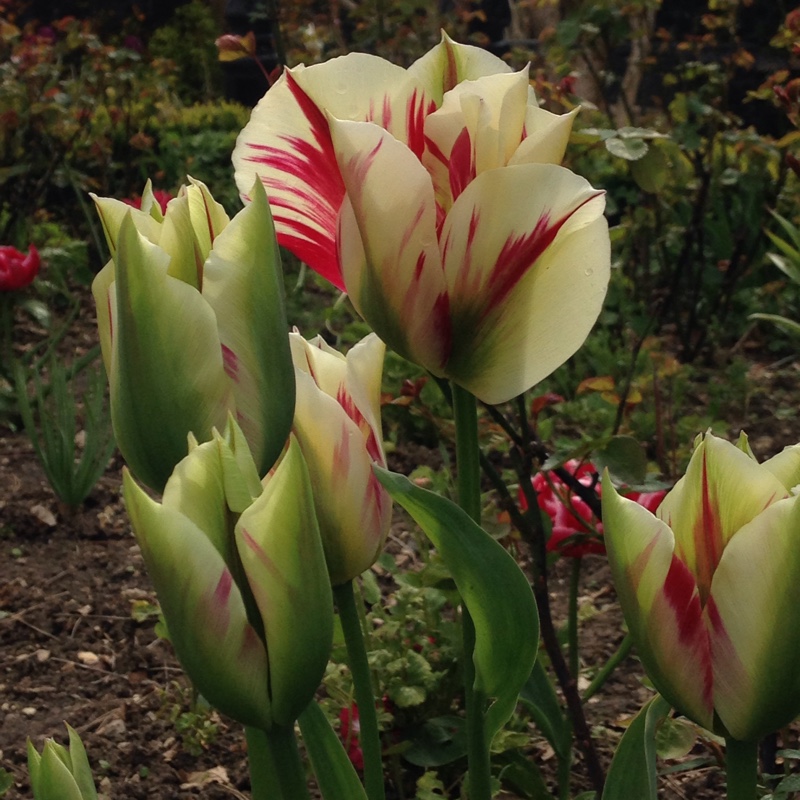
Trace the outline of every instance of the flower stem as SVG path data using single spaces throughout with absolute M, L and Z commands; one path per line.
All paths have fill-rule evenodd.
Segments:
M 350 669 L 353 679 L 356 703 L 358 708 L 360 727 L 360 741 L 364 759 L 364 783 L 369 800 L 383 800 L 385 795 L 383 775 L 382 754 L 375 702 L 365 642 L 354 594 L 352 580 L 333 588 L 333 593 L 341 622 L 346 644 Z
M 250 776 L 252 800 L 266 800 L 271 797 L 277 800 L 283 800 L 283 796 L 277 789 L 278 783 L 271 751 L 268 746 L 266 735 L 261 729 L 247 726 L 245 730 L 248 753 L 248 764 Z
M 485 721 L 486 699 L 481 692 L 475 691 L 475 670 L 473 656 L 475 641 L 475 628 L 467 607 L 462 605 L 463 660 L 470 800 L 488 800 L 491 796 L 491 772 L 489 748 L 485 733 Z M 480 497 L 480 455 L 478 437 L 476 397 L 453 383 L 451 384 L 456 435 L 456 459 L 457 483 L 459 506 L 480 525 L 481 502 Z
M 758 742 L 744 742 L 726 737 L 726 760 L 727 800 L 756 800 L 757 794 L 758 764 Z
M 633 640 L 629 633 L 626 635 L 615 652 L 597 673 L 583 694 L 581 699 L 585 703 L 602 687 L 619 664 L 627 657 L 631 650 L 633 645 Z
M 252 795 L 253 800 L 271 800 L 278 798 L 285 800 L 310 800 L 310 794 L 308 788 L 304 766 L 299 753 L 295 734 L 294 725 L 289 726 L 275 726 L 269 731 L 263 734 L 274 768 L 275 784 L 271 787 L 271 792 L 258 795 L 254 791 Z
M 581 557 L 572 558 L 572 565 L 569 588 L 568 618 L 567 622 L 569 666 L 573 678 L 577 681 L 580 668 L 578 622 L 578 599 L 580 576 L 582 561 Z

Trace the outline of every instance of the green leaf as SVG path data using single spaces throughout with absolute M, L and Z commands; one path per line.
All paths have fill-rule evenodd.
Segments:
M 645 482 L 647 471 L 647 460 L 645 452 L 637 440 L 629 436 L 614 436 L 609 441 L 593 454 L 593 462 L 600 473 L 607 467 L 613 479 L 629 486 L 637 486 Z
M 367 796 L 349 759 L 339 738 L 331 727 L 326 716 L 317 703 L 312 701 L 299 716 L 298 720 L 306 749 L 321 792 L 325 800 L 367 800 Z
M 755 319 L 768 321 L 773 323 L 784 329 L 789 333 L 793 335 L 800 335 L 800 323 L 789 319 L 780 315 L 759 313 L 749 315 L 748 319 Z
M 512 557 L 459 507 L 445 498 L 416 486 L 403 476 L 375 467 L 375 473 L 394 500 L 408 512 L 429 538 L 450 570 L 463 601 L 473 619 L 476 635 L 473 657 L 476 673 L 474 690 L 496 700 L 486 715 L 487 744 L 513 712 L 520 691 L 531 673 L 537 653 L 539 632 L 538 615 L 530 584 Z
M 656 193 L 662 189 L 666 183 L 669 173 L 669 159 L 661 148 L 654 146 L 649 148 L 646 154 L 641 158 L 632 162 L 631 167 L 631 173 L 638 186 L 643 190 L 650 193 Z
M 0 768 L 0 796 L 5 795 L 14 785 L 14 779 L 13 774 L 4 769 Z
M 465 756 L 467 751 L 467 745 L 465 729 L 465 719 L 450 715 L 429 719 L 410 734 L 411 745 L 403 753 L 403 758 L 413 765 L 427 768 L 445 765 Z
M 67 728 L 69 736 L 69 753 L 71 761 L 72 774 L 79 789 L 83 800 L 97 800 L 97 794 L 91 769 L 84 746 L 77 732 L 67 724 Z
M 659 722 L 666 717 L 670 709 L 669 704 L 659 695 L 657 695 L 640 710 L 623 736 L 615 752 L 608 774 L 601 800 L 657 800 L 656 749 L 656 729 Z
M 605 140 L 605 145 L 608 151 L 613 155 L 629 161 L 635 161 L 644 157 L 647 153 L 649 149 L 648 145 L 641 139 L 613 137 Z

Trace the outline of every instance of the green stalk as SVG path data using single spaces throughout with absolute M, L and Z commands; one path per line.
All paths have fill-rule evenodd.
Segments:
M 467 608 L 462 604 L 463 660 L 469 780 L 469 800 L 491 800 L 491 773 L 489 745 L 486 741 L 485 728 L 486 699 L 481 692 L 475 691 L 475 670 L 473 656 L 475 641 L 474 624 Z M 456 436 L 456 457 L 457 483 L 459 506 L 480 525 L 481 506 L 480 495 L 480 457 L 477 420 L 477 404 L 475 396 L 453 383 L 451 383 Z
M 294 725 L 288 726 L 275 726 L 264 734 L 274 767 L 274 772 L 277 782 L 272 788 L 272 793 L 262 796 L 264 800 L 311 800 L 308 788 L 304 766 L 300 756 L 295 735 Z M 253 800 L 263 799 L 253 793 Z
M 573 678 L 577 681 L 580 667 L 578 631 L 578 595 L 582 557 L 572 558 L 572 567 L 569 586 L 567 632 L 568 640 L 569 667 Z
M 343 629 L 359 715 L 361 748 L 364 756 L 364 784 L 369 800 L 384 800 L 385 794 L 383 776 L 382 753 L 375 702 L 366 648 L 357 606 L 355 600 L 352 580 L 333 588 L 334 597 Z
M 288 800 L 280 789 L 275 765 L 266 734 L 263 730 L 247 726 L 245 730 L 248 753 L 248 764 L 250 775 L 252 800 Z
M 630 633 L 626 635 L 615 652 L 597 673 L 584 693 L 581 698 L 584 703 L 588 701 L 605 683 L 616 668 L 629 654 L 633 645 L 633 641 Z
M 756 800 L 757 796 L 758 762 L 758 742 L 744 742 L 726 737 L 726 760 L 727 800 Z

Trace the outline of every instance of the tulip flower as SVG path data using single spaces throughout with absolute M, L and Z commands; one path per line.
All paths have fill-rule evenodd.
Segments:
M 30 245 L 27 255 L 11 246 L 0 246 L 0 292 L 9 292 L 19 290 L 29 285 L 39 272 L 41 262 L 38 250 L 34 245 Z
M 233 156 L 237 183 L 246 200 L 255 177 L 260 177 L 270 193 L 280 243 L 348 294 L 359 313 L 397 353 L 452 381 L 489 403 L 500 403 L 526 390 L 567 360 L 582 344 L 600 312 L 610 273 L 610 252 L 603 194 L 561 166 L 574 115 L 554 115 L 538 107 L 526 69 L 515 73 L 499 59 L 475 47 L 459 45 L 446 38 L 406 71 L 372 55 L 353 53 L 322 64 L 288 70 L 265 95 L 239 137 Z
M 200 692 L 217 708 L 246 725 L 264 730 L 291 725 L 313 696 L 325 670 L 332 639 L 332 597 L 305 463 L 294 437 L 272 472 L 261 481 L 240 429 L 231 418 L 226 437 L 214 432 L 212 440 L 193 447 L 168 479 L 161 504 L 153 501 L 125 471 L 123 488 L 126 506 L 149 573 L 155 586 L 177 657 Z
M 329 346 L 319 336 L 309 342 L 296 332 L 289 335 L 296 374 L 297 394 L 294 430 L 308 465 L 320 527 L 332 585 L 337 586 L 355 578 L 372 565 L 382 550 L 391 522 L 391 499 L 372 471 L 373 464 L 386 467 L 382 446 L 380 414 L 381 378 L 385 346 L 375 334 L 371 334 L 350 349 L 346 357 Z
M 536 492 L 539 508 L 549 516 L 552 524 L 551 534 L 547 542 L 547 550 L 567 557 L 578 558 L 590 554 L 604 554 L 606 550 L 602 537 L 603 525 L 595 520 L 591 509 L 585 501 L 573 493 L 571 488 L 554 472 L 538 472 L 531 481 Z M 591 462 L 573 459 L 564 464 L 564 468 L 584 486 L 594 490 L 598 472 Z M 654 512 L 665 496 L 665 491 L 650 492 L 628 492 L 624 496 Z M 524 494 L 520 493 L 523 508 L 527 507 Z M 595 489 L 601 495 L 600 486 Z
M 118 446 L 135 475 L 148 485 L 161 491 L 175 464 L 185 455 L 187 433 L 192 432 L 199 441 L 209 440 L 213 428 L 222 429 L 229 413 L 233 413 L 244 432 L 262 475 L 266 473 L 284 447 L 293 416 L 294 380 L 286 331 L 279 257 L 265 195 L 260 184 L 253 190 L 254 202 L 231 221 L 202 183 L 194 182 L 169 203 L 164 217 L 148 185 L 140 211 L 116 200 L 95 198 L 113 259 L 98 275 L 93 284 L 103 356 L 111 388 L 111 414 Z
M 618 496 L 606 472 L 603 481 L 603 515 L 608 556 L 624 615 L 644 666 L 655 687 L 671 705 L 696 722 L 735 741 L 750 742 L 790 722 L 800 711 L 800 683 L 797 666 L 800 655 L 800 548 L 800 503 L 791 490 L 800 482 L 800 446 L 793 446 L 759 466 L 743 438 L 738 447 L 708 434 L 696 446 L 686 473 L 653 514 L 637 503 Z
M 40 755 L 29 738 L 27 745 L 29 776 L 34 800 L 96 800 L 97 794 L 91 770 L 83 743 L 75 730 L 68 725 L 69 749 L 48 738 Z

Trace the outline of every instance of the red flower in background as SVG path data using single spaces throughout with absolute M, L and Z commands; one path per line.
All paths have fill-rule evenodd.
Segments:
M 545 473 L 540 472 L 531 480 L 537 493 L 539 508 L 548 514 L 552 522 L 552 532 L 547 544 L 547 550 L 567 557 L 578 558 L 588 554 L 605 554 L 605 545 L 601 537 L 603 530 L 602 523 L 596 521 L 589 505 L 579 497 L 553 472 Z M 563 466 L 584 486 L 593 489 L 600 498 L 601 491 L 596 468 L 589 462 L 572 459 Z M 664 490 L 655 492 L 632 492 L 625 496 L 654 512 L 666 494 Z M 522 506 L 526 507 L 523 497 Z
M 40 257 L 35 245 L 30 245 L 27 255 L 11 246 L 0 246 L 0 291 L 15 291 L 21 289 L 30 284 L 38 273 L 40 268 Z
M 173 199 L 173 195 L 169 192 L 164 190 L 156 189 L 152 191 L 154 200 L 159 204 L 163 215 L 165 214 L 167 205 L 170 200 Z M 142 197 L 137 197 L 133 198 L 124 199 L 123 202 L 135 208 L 140 209 L 142 202 Z
M 360 744 L 360 723 L 358 707 L 354 702 L 348 707 L 341 709 L 339 716 L 340 724 L 340 737 L 344 744 L 348 757 L 355 768 L 360 771 L 363 771 L 364 765 L 363 753 Z

